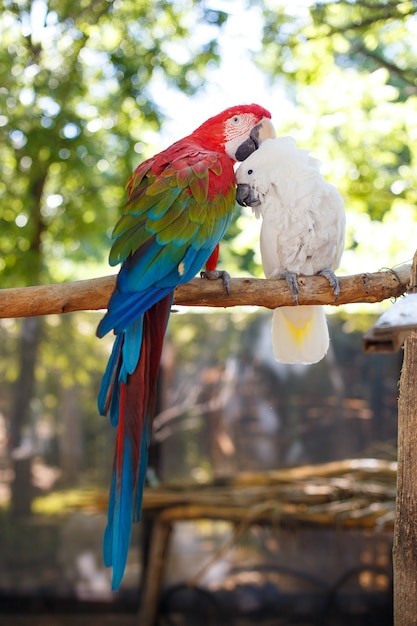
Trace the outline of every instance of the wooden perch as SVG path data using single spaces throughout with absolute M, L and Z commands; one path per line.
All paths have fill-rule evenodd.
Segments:
M 145 489 L 143 504 L 143 516 L 154 520 L 151 539 L 149 564 L 144 577 L 140 608 L 139 625 L 144 626 L 153 626 L 156 622 L 159 598 L 175 522 L 206 519 L 223 520 L 233 524 L 233 532 L 219 550 L 213 552 L 209 558 L 186 583 L 190 586 L 197 585 L 212 566 L 237 544 L 249 527 L 253 525 L 263 525 L 279 531 L 279 537 L 285 541 L 282 529 L 289 529 L 292 534 L 304 526 L 311 527 L 334 528 L 340 532 L 342 528 L 387 530 L 392 528 L 395 503 L 396 462 L 365 458 L 332 462 L 323 464 L 280 469 L 267 472 L 246 472 L 233 477 L 223 477 L 218 485 L 193 484 L 181 482 L 175 487 L 163 486 Z M 107 507 L 107 496 L 95 494 L 96 500 L 95 504 L 99 511 Z M 91 507 L 91 496 L 85 503 Z M 416 573 L 412 569 L 410 577 Z
M 57 284 L 0 290 L 0 318 L 26 317 L 83 310 L 94 310 L 105 309 L 115 285 L 116 275 L 93 279 Z M 322 276 L 299 277 L 299 304 L 322 304 L 341 305 L 349 303 L 373 303 L 400 296 L 407 290 L 410 273 L 410 265 L 402 265 L 398 269 L 339 277 L 341 292 L 336 302 L 327 280 Z M 273 280 L 249 278 L 236 278 L 231 280 L 231 294 L 227 297 L 221 281 L 210 281 L 197 278 L 176 288 L 174 298 L 174 305 L 225 307 L 244 305 L 261 306 L 271 309 L 281 306 L 294 304 L 285 280 Z

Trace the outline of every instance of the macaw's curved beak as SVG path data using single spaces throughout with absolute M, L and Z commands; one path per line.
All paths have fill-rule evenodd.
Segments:
M 268 138 L 275 138 L 276 136 L 274 126 L 269 118 L 264 117 L 260 122 L 251 129 L 249 138 L 244 141 L 236 150 L 235 157 L 237 161 L 243 161 L 258 148 L 262 141 Z
M 253 189 L 247 184 L 243 183 L 239 183 L 237 186 L 236 195 L 236 199 L 238 203 L 242 206 L 248 206 L 252 207 L 259 206 L 261 203 L 259 197 Z

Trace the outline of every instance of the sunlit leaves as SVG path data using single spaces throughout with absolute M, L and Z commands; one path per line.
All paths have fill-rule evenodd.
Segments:
M 124 184 L 145 151 L 149 131 L 157 131 L 162 121 L 160 112 L 151 95 L 152 80 L 169 82 L 191 94 L 199 85 L 207 65 L 216 58 L 215 27 L 223 24 L 227 16 L 220 11 L 211 11 L 204 37 L 198 40 L 191 36 L 195 23 L 207 18 L 207 11 L 199 2 L 177 3 L 147 0 L 106 1 L 73 3 L 66 0 L 36 1 L 32 3 L 8 3 L 0 18 L 1 45 L 0 50 L 0 157 L 2 164 L 2 180 L 0 184 L 0 202 L 4 210 L 0 217 L 0 244 L 2 251 L 2 266 L 11 284 L 60 280 L 76 275 L 78 264 L 104 260 L 108 252 L 108 232 L 116 220 L 124 197 Z
M 414 225 L 417 221 L 416 197 L 417 179 L 417 151 L 415 138 L 417 131 L 417 49 L 415 43 L 417 28 L 417 6 L 411 2 L 362 2 L 338 0 L 312 4 L 294 3 L 290 8 L 275 0 L 264 0 L 263 9 L 265 18 L 264 45 L 258 57 L 260 64 L 276 80 L 284 80 L 294 101 L 294 117 L 278 127 L 278 133 L 295 135 L 299 145 L 312 151 L 322 162 L 322 172 L 342 191 L 348 211 L 348 232 L 347 245 L 353 252 L 344 256 L 360 271 L 353 259 L 360 258 L 360 263 L 381 261 L 378 245 L 385 250 L 385 265 L 408 260 L 415 247 L 416 235 Z M 396 226 L 400 227 L 404 226 L 401 250 Z M 345 270 L 353 270 L 345 261 Z

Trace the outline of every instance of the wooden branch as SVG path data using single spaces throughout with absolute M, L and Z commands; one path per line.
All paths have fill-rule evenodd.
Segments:
M 115 285 L 116 275 L 93 279 L 57 284 L 0 290 L 0 318 L 24 317 L 87 310 L 105 309 Z M 373 273 L 366 273 L 339 277 L 341 292 L 336 302 L 327 280 L 322 276 L 299 277 L 299 304 L 329 304 L 338 306 L 349 303 L 373 303 L 400 296 L 407 290 L 410 273 L 410 265 L 403 265 L 396 269 Z M 210 281 L 197 278 L 176 288 L 174 298 L 174 305 L 228 307 L 245 305 L 262 306 L 271 309 L 281 306 L 294 304 L 285 280 L 273 280 L 249 278 L 236 278 L 231 280 L 231 294 L 227 297 L 221 281 Z
M 145 572 L 141 600 L 139 605 L 138 624 L 145 626 L 154 626 L 157 622 L 159 600 L 167 556 L 171 535 L 171 523 L 163 520 L 157 519 L 153 525 L 150 548 L 149 565 Z

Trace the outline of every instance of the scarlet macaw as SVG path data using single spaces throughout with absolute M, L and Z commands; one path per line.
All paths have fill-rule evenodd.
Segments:
M 261 256 L 266 278 L 285 277 L 296 305 L 298 305 L 298 293 L 297 274 L 311 275 L 320 274 L 326 276 L 337 298 L 340 289 L 334 271 L 339 265 L 344 246 L 345 216 L 343 200 L 335 187 L 325 181 L 320 172 L 320 162 L 310 156 L 308 151 L 297 148 L 294 139 L 290 137 L 267 138 L 239 167 L 236 172 L 238 202 L 252 207 L 258 218 L 262 214 L 261 241 Z M 280 363 L 314 363 L 320 361 L 327 352 L 329 344 L 329 334 L 323 306 L 285 306 L 274 309 L 272 325 L 272 336 L 274 355 Z
M 152 416 L 163 341 L 175 287 L 192 279 L 206 263 L 208 278 L 216 278 L 217 247 L 232 219 L 235 210 L 236 190 L 234 162 L 245 158 L 257 147 L 262 136 L 271 136 L 270 113 L 259 105 L 253 104 L 232 107 L 206 121 L 191 134 L 139 165 L 127 183 L 128 200 L 114 229 L 110 260 L 111 265 L 121 264 L 115 289 L 110 299 L 107 312 L 98 326 L 97 335 L 101 337 L 113 329 L 116 337 L 99 392 L 98 403 L 101 415 L 110 414 L 111 424 L 117 428 L 113 474 L 108 507 L 108 521 L 104 536 L 103 551 L 105 564 L 112 567 L 112 588 L 118 589 L 124 573 L 131 536 L 132 522 L 139 519 L 147 465 L 147 454 L 151 431 Z

